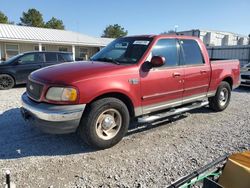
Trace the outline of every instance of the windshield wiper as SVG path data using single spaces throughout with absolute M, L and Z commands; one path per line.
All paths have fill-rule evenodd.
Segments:
M 101 61 L 113 63 L 119 65 L 120 65 L 120 61 L 119 63 L 117 60 L 110 58 L 105 58 L 107 57 L 103 58 L 93 59 L 91 60 L 97 61 Z

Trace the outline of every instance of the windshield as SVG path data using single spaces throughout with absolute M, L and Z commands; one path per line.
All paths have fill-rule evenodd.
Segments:
M 91 60 L 96 61 L 102 61 L 114 63 L 119 64 L 134 64 L 138 62 L 143 55 L 147 49 L 152 40 L 152 38 L 144 37 L 124 37 L 126 38 L 121 38 L 117 39 L 111 43 L 106 47 L 92 57 L 91 56 Z
M 12 61 L 18 58 L 24 54 L 21 54 L 23 53 L 19 54 L 10 58 L 7 60 L 1 63 L 6 64 L 13 62 Z

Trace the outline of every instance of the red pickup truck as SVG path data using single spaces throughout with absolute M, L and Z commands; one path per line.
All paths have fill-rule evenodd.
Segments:
M 63 64 L 52 66 L 33 72 L 29 77 L 27 85 L 27 91 L 22 96 L 22 105 L 21 112 L 26 120 L 43 131 L 49 133 L 60 134 L 78 132 L 80 137 L 89 145 L 99 148 L 108 148 L 119 142 L 126 133 L 131 121 L 137 121 L 141 123 L 154 121 L 207 105 L 215 111 L 222 111 L 229 105 L 231 90 L 240 85 L 240 66 L 238 60 L 224 60 L 210 61 L 205 45 L 196 37 L 169 35 L 144 35 L 118 38 L 92 57 L 89 61 Z

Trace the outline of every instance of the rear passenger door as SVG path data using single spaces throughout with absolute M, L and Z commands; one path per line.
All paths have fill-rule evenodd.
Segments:
M 45 55 L 45 61 L 44 65 L 45 67 L 48 66 L 53 65 L 58 63 L 57 54 L 56 52 L 46 52 Z
M 189 39 L 181 40 L 183 39 L 179 40 L 181 48 L 182 55 L 181 56 L 181 61 L 184 66 L 184 77 L 183 84 L 184 82 L 183 102 L 190 102 L 194 100 L 196 100 L 200 98 L 206 97 L 207 92 L 209 87 L 210 75 L 210 65 L 205 63 L 200 47 L 197 42 L 196 40 Z

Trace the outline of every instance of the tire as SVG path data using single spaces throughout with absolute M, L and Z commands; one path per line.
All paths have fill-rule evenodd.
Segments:
M 81 139 L 88 145 L 94 148 L 100 149 L 104 149 L 109 148 L 120 142 L 127 132 L 130 120 L 129 112 L 126 105 L 118 99 L 114 98 L 105 98 L 95 101 L 89 105 L 84 113 L 77 131 Z
M 0 90 L 6 90 L 14 87 L 15 86 L 15 82 L 13 77 L 7 74 L 1 74 L 0 77 Z
M 231 97 L 231 88 L 228 82 L 222 81 L 218 88 L 214 97 L 209 98 L 209 107 L 213 110 L 217 112 L 225 110 L 229 104 Z

